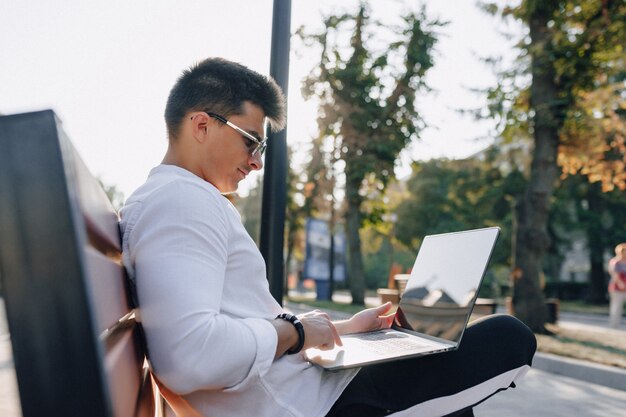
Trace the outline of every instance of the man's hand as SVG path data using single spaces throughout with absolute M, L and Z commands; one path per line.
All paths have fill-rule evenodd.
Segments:
M 327 313 L 317 310 L 297 316 L 304 326 L 305 336 L 305 340 L 304 349 L 315 347 L 321 350 L 329 350 L 334 348 L 335 344 L 341 346 L 342 343 L 337 329 L 331 320 Z
M 392 303 L 388 302 L 380 306 L 363 310 L 357 313 L 348 320 L 334 323 L 340 334 L 358 333 L 382 329 L 389 328 L 393 322 L 394 314 L 387 314 L 392 307 Z
M 316 310 L 298 316 L 303 326 L 305 338 L 303 350 L 308 348 L 315 347 L 321 350 L 329 350 L 334 348 L 336 344 L 341 346 L 342 344 L 338 331 L 333 323 L 327 313 Z M 290 323 L 284 320 L 277 319 L 271 322 L 277 331 L 278 341 L 275 358 L 279 358 L 298 343 L 298 334 L 294 326 Z

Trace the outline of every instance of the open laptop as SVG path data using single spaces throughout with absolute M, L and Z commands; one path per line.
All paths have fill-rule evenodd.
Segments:
M 423 240 L 404 292 L 401 297 L 392 327 L 388 329 L 341 336 L 343 346 L 337 346 L 332 350 L 324 351 L 314 348 L 306 349 L 305 355 L 309 361 L 328 370 L 337 370 L 453 350 L 458 348 L 471 313 L 500 229 L 494 227 L 474 230 L 426 236 Z

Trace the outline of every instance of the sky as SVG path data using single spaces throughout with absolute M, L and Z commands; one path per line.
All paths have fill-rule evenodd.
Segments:
M 166 150 L 167 142 L 163 113 L 168 92 L 182 71 L 194 63 L 210 56 L 220 56 L 243 64 L 261 73 L 268 74 L 270 65 L 272 0 L 180 0 L 110 0 L 105 2 L 25 0 L 0 0 L 0 114 L 11 114 L 52 108 L 59 117 L 67 134 L 91 171 L 109 185 L 114 185 L 127 196 L 145 180 L 151 168 L 159 164 Z M 436 157 L 461 158 L 475 153 L 491 143 L 489 135 L 493 123 L 475 121 L 458 113 L 457 109 L 484 106 L 484 98 L 468 90 L 495 84 L 495 76 L 477 57 L 495 56 L 510 60 L 514 58 L 511 42 L 501 35 L 502 23 L 477 9 L 471 0 L 425 0 L 427 16 L 447 21 L 435 50 L 436 64 L 426 78 L 433 91 L 419 96 L 416 106 L 429 126 L 403 155 L 395 173 L 402 178 L 410 174 L 410 161 Z M 305 102 L 300 95 L 301 82 L 317 64 L 319 53 L 292 40 L 288 102 L 287 142 L 298 149 L 292 163 L 299 166 L 305 161 L 312 137 L 316 134 L 316 107 L 314 102 Z M 358 2 L 351 0 L 341 2 L 292 0 L 291 33 L 303 24 L 310 31 L 321 28 L 322 16 L 337 12 L 355 10 Z M 392 22 L 408 5 L 417 11 L 421 3 L 416 1 L 372 0 L 372 18 Z M 256 180 L 249 177 L 242 186 L 243 194 Z

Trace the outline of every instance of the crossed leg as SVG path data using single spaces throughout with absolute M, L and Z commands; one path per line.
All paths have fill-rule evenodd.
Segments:
M 536 347 L 536 338 L 529 328 L 516 318 L 505 315 L 493 315 L 473 322 L 466 330 L 459 349 L 450 352 L 368 366 L 363 368 L 346 388 L 327 415 L 333 417 L 361 416 L 366 417 L 384 416 L 393 413 L 398 417 L 418 416 L 423 417 L 459 416 L 468 417 L 473 416 L 472 407 L 498 392 L 515 386 L 515 382 L 529 370 Z

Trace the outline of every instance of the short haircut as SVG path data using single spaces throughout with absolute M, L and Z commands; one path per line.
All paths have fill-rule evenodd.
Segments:
M 286 123 L 286 109 L 285 98 L 281 89 L 272 78 L 260 74 L 240 64 L 221 58 L 209 58 L 192 66 L 183 72 L 170 92 L 165 109 L 165 119 L 170 141 L 178 136 L 181 124 L 186 114 L 191 111 L 201 111 L 208 110 L 226 117 L 233 115 L 241 114 L 244 102 L 248 101 L 260 107 L 269 121 L 272 131 L 278 131 L 284 128 Z

